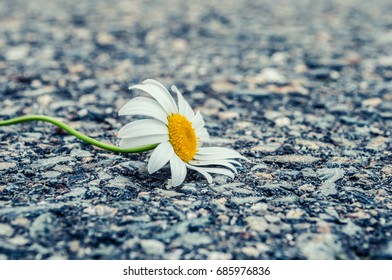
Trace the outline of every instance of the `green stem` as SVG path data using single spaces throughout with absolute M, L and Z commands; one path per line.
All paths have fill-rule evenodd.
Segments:
M 57 126 L 66 131 L 70 134 L 88 143 L 103 149 L 114 152 L 119 153 L 138 153 L 143 152 L 154 149 L 158 144 L 147 145 L 134 148 L 122 149 L 116 146 L 104 143 L 96 140 L 81 133 L 64 123 L 51 117 L 43 115 L 27 115 L 18 117 L 7 120 L 0 121 L 0 126 L 4 126 L 16 124 L 24 122 L 35 121 L 42 121 L 51 123 Z

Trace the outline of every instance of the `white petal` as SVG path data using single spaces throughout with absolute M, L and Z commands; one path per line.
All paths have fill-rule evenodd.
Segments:
M 200 141 L 205 142 L 210 142 L 210 136 L 206 128 L 202 128 L 195 131 L 195 132 L 198 139 L 200 139 Z
M 239 162 L 238 161 L 229 159 L 230 160 L 226 160 L 229 162 L 233 164 L 234 165 L 242 166 L 243 165 Z
M 131 122 L 126 125 L 119 130 L 118 134 L 118 138 L 131 138 L 150 135 L 159 134 L 167 134 L 168 136 L 168 129 L 166 125 L 165 125 L 161 122 L 157 120 L 151 119 L 147 119 L 143 120 L 139 120 Z
M 202 160 L 210 160 L 236 158 L 242 159 L 248 161 L 248 160 L 237 152 L 231 149 L 220 147 L 200 147 L 198 151 L 195 156 L 195 159 Z
M 148 172 L 151 174 L 162 168 L 173 156 L 174 155 L 174 151 L 170 143 L 171 142 L 163 142 L 156 147 L 152 153 L 148 163 Z
M 227 160 L 211 160 L 205 161 L 191 160 L 189 163 L 189 164 L 199 166 L 213 165 L 217 165 L 224 166 L 231 169 L 234 173 L 237 173 L 236 167 L 231 163 Z
M 208 160 L 222 160 L 231 158 L 235 158 L 233 157 L 228 155 L 220 154 L 204 155 L 200 155 L 196 154 L 194 157 L 195 160 L 205 161 Z M 244 160 L 249 161 L 247 158 L 240 156 L 242 157 L 236 157 Z M 200 146 L 199 150 L 201 148 Z
M 205 123 L 203 118 L 200 112 L 198 111 L 192 120 L 193 127 L 197 130 L 198 129 L 200 129 L 204 127 Z
M 125 149 L 138 147 L 146 145 L 157 144 L 164 142 L 166 142 L 170 139 L 168 135 L 152 135 L 148 136 L 131 138 L 122 138 L 119 144 L 120 148 Z
M 161 121 L 166 124 L 168 123 L 167 118 L 168 117 L 166 113 L 156 100 L 150 98 L 144 97 L 136 97 L 123 106 L 119 111 L 119 115 L 143 115 L 152 117 L 157 119 Z
M 229 170 L 222 168 L 213 168 L 201 167 L 197 167 L 200 169 L 204 170 L 205 172 L 212 173 L 220 174 L 228 176 L 231 178 L 234 178 L 234 173 Z
M 130 89 L 138 89 L 144 91 L 152 96 L 162 107 L 168 115 L 174 114 L 178 113 L 178 109 L 173 98 L 167 90 L 163 85 L 156 81 L 151 79 L 144 80 L 141 84 L 130 87 Z
M 187 101 L 186 101 L 181 93 L 176 86 L 173 85 L 171 89 L 172 89 L 172 91 L 176 92 L 178 100 L 179 113 L 184 116 L 189 120 L 192 120 L 194 116 L 194 113 L 191 107 Z
M 174 156 L 170 159 L 170 163 L 172 178 L 172 185 L 175 186 L 182 184 L 186 176 L 186 172 L 187 173 L 185 164 L 178 156 L 174 154 Z
M 211 185 L 212 182 L 212 176 L 202 168 L 193 166 L 188 164 L 186 164 L 186 167 L 190 169 L 194 170 L 198 172 L 204 176 Z

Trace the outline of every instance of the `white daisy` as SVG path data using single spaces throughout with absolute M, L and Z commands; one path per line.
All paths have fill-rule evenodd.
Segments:
M 122 127 L 117 135 L 121 139 L 119 148 L 133 148 L 145 145 L 158 144 L 152 153 L 148 163 L 148 172 L 152 174 L 170 162 L 172 181 L 172 186 L 177 186 L 184 182 L 188 168 L 201 173 L 210 184 L 212 180 L 210 173 L 223 174 L 233 178 L 237 171 L 235 165 L 241 165 L 236 159 L 246 159 L 237 152 L 228 148 L 216 147 L 203 147 L 202 143 L 209 142 L 209 135 L 205 127 L 205 123 L 200 112 L 194 113 L 190 106 L 176 87 L 172 85 L 172 91 L 177 92 L 178 106 L 167 89 L 160 83 L 151 79 L 147 79 L 140 84 L 130 87 L 130 89 L 138 89 L 150 94 L 154 98 L 142 97 L 135 97 L 120 109 L 119 115 L 142 115 L 151 117 L 151 119 L 136 120 Z

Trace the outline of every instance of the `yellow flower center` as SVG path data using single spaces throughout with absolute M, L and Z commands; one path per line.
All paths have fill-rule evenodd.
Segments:
M 190 161 L 193 158 L 197 151 L 197 141 L 196 134 L 191 122 L 189 121 L 183 116 L 179 114 L 174 114 L 168 117 L 169 140 L 175 152 L 180 158 L 182 160 L 186 162 Z

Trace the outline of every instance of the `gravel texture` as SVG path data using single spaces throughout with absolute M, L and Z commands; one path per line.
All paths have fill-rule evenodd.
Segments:
M 214 144 L 235 149 L 248 158 L 251 163 L 244 163 L 234 180 L 219 175 L 211 186 L 198 174 L 190 172 L 184 184 L 176 188 L 170 187 L 168 168 L 149 176 L 146 168 L 149 154 L 117 155 L 90 146 L 46 123 L 32 123 L 0 128 L 0 259 L 392 259 L 392 5 L 390 0 L 366 1 L 271 1 L 152 1 L 0 0 L 0 118 L 5 119 L 26 114 L 45 114 L 57 117 L 83 132 L 100 140 L 117 144 L 116 133 L 130 118 L 116 116 L 119 108 L 137 94 L 126 89 L 146 78 L 155 78 L 167 85 L 176 84 L 192 106 L 203 113 Z

